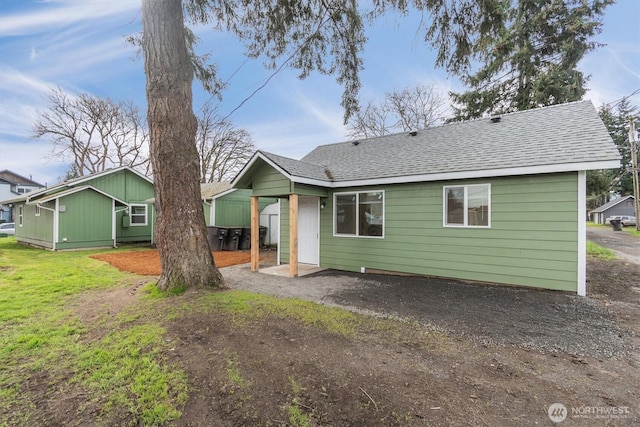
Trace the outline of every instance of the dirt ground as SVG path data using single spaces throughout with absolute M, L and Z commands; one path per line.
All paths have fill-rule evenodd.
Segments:
M 562 425 L 640 425 L 640 339 L 640 266 L 623 260 L 608 262 L 588 259 L 588 298 L 582 298 L 562 293 L 509 288 L 412 277 L 343 274 L 329 271 L 296 280 L 249 272 L 248 265 L 237 265 L 222 269 L 229 287 L 309 299 L 328 305 L 341 305 L 353 310 L 406 320 L 401 335 L 377 333 L 348 339 L 275 316 L 239 326 L 225 315 L 191 313 L 176 321 L 163 322 L 172 348 L 165 356 L 187 373 L 191 393 L 175 426 L 262 426 L 305 425 L 292 422 L 290 407 L 295 407 L 308 417 L 310 426 L 327 426 L 554 425 L 547 412 L 551 404 L 562 403 L 569 413 Z M 77 306 L 79 317 L 85 322 L 138 305 L 138 284 L 129 288 L 89 294 Z M 112 254 L 125 259 L 128 270 L 152 275 L 147 251 Z M 92 424 L 91 417 L 65 416 L 58 406 L 59 418 L 40 417 L 64 424 Z M 229 382 L 227 362 L 235 359 L 245 382 L 241 385 Z M 223 265 L 232 257 L 242 257 L 249 253 L 215 252 L 216 264 Z M 202 291 L 179 296 L 185 305 Z M 265 253 L 261 267 L 272 262 L 274 253 Z M 124 269 L 115 258 L 99 257 Z M 127 424 L 126 417 L 115 423 Z
M 117 252 L 93 255 L 92 258 L 107 262 L 120 270 L 135 273 L 141 275 L 159 276 L 162 270 L 158 251 L 154 249 L 129 252 Z M 214 251 L 213 254 L 216 266 L 220 268 L 238 264 L 247 263 L 251 261 L 251 257 L 250 252 L 242 251 Z

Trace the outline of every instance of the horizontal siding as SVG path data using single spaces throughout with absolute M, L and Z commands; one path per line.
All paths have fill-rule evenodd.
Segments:
M 304 196 L 310 196 L 327 197 L 330 191 L 326 188 L 318 187 L 310 185 L 297 183 L 292 183 L 293 191 L 290 192 L 293 193 Z
M 253 196 L 273 196 L 273 197 L 290 194 L 290 182 L 287 178 L 265 163 L 262 164 L 255 167 L 255 171 L 252 175 L 253 179 L 252 192 Z
M 215 223 L 217 226 L 240 227 L 251 227 L 251 192 L 248 190 L 238 190 L 215 200 Z M 278 201 L 274 198 L 261 197 L 259 200 L 259 212 L 268 205 Z
M 327 207 L 321 213 L 321 266 L 359 272 L 361 267 L 472 280 L 576 291 L 577 276 L 577 173 L 534 176 L 499 178 L 471 181 L 410 184 L 385 187 L 385 239 L 333 237 L 332 211 L 333 197 L 327 198 Z M 459 228 L 443 226 L 442 188 L 446 185 L 477 184 L 491 183 L 491 228 Z

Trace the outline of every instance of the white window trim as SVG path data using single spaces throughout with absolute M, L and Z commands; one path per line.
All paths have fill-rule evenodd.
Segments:
M 491 228 L 492 223 L 491 218 L 492 207 L 491 192 L 491 183 L 484 183 L 482 184 L 452 185 L 443 186 L 443 226 L 450 228 Z M 488 225 L 468 225 L 468 187 L 486 187 L 488 191 Z M 452 188 L 458 188 L 463 186 L 464 190 L 463 224 L 447 224 L 447 189 Z
M 18 222 L 20 227 L 23 227 L 24 205 L 20 205 L 18 209 Z
M 339 237 L 371 239 L 382 239 L 385 237 L 386 229 L 386 197 L 385 190 L 363 190 L 361 191 L 353 191 L 333 193 L 333 212 L 332 216 L 333 228 L 333 237 Z M 382 236 L 364 236 L 358 234 L 360 229 L 359 209 L 360 203 L 359 195 L 362 193 L 371 193 L 374 192 L 378 192 L 383 194 L 382 211 Z M 349 195 L 352 194 L 356 195 L 356 234 L 337 233 L 337 201 L 336 203 L 337 196 L 345 195 Z
M 40 216 L 41 214 L 41 212 L 40 205 L 36 205 L 35 208 L 35 216 Z
M 129 205 L 130 209 L 129 213 L 130 219 L 130 224 L 128 224 L 132 227 L 143 226 L 147 226 L 148 224 L 148 206 L 145 204 L 131 204 Z M 144 223 L 134 223 L 133 218 L 136 217 L 140 217 L 143 215 L 141 214 L 133 214 L 133 208 L 135 207 L 143 207 L 144 209 Z

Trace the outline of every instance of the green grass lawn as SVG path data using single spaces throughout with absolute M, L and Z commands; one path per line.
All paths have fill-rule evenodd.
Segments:
M 163 425 L 179 418 L 190 393 L 187 376 L 178 366 L 168 363 L 165 356 L 171 344 L 166 340 L 163 326 L 194 313 L 206 315 L 224 313 L 230 324 L 240 329 L 249 322 L 272 316 L 293 321 L 338 336 L 351 337 L 360 333 L 382 334 L 389 343 L 413 339 L 422 344 L 439 345 L 442 336 L 434 333 L 426 336 L 423 328 L 416 327 L 413 333 L 407 323 L 378 319 L 295 299 L 282 299 L 243 291 L 199 292 L 187 302 L 180 300 L 181 296 L 162 295 L 151 282 L 142 287 L 143 296 L 127 309 L 90 319 L 78 317 L 86 298 L 94 295 L 92 302 L 98 304 L 94 293 L 128 289 L 144 280 L 141 276 L 121 272 L 88 256 L 102 251 L 52 252 L 18 245 L 14 238 L 2 238 L 0 242 L 0 426 L 52 425 L 53 421 L 39 419 L 37 409 L 43 400 L 60 402 L 68 398 L 79 397 L 80 406 L 74 409 L 79 419 L 91 419 L 95 425 Z M 240 381 L 231 359 L 226 370 L 230 378 Z M 296 408 L 292 406 L 289 419 L 297 419 Z
M 152 324 L 128 325 L 126 317 L 113 319 L 109 329 L 113 331 L 99 338 L 90 337 L 92 325 L 81 322 L 69 307 L 74 298 L 87 291 L 129 285 L 136 276 L 123 273 L 88 256 L 98 251 L 52 252 L 17 245 L 14 238 L 3 238 L 0 242 L 0 426 L 32 425 L 34 398 L 27 390 L 31 378 L 42 374 L 51 378 L 53 395 L 60 392 L 90 396 L 87 400 L 101 407 L 99 416 L 108 421 L 113 410 L 127 411 L 145 425 L 155 425 L 177 418 L 180 413 L 178 409 L 186 399 L 186 380 L 180 371 L 163 364 L 157 354 L 166 344 L 162 338 L 163 329 Z M 65 377 L 67 381 L 57 382 L 59 377 Z
M 102 295 L 128 289 L 145 281 L 143 277 L 121 272 L 102 262 L 93 259 L 89 256 L 103 251 L 52 252 L 18 245 L 14 238 L 1 238 L 0 243 L 0 426 L 53 425 L 54 420 L 37 418 L 43 401 L 63 402 L 68 398 L 78 397 L 79 406 L 72 408 L 80 419 L 90 419 L 94 425 L 163 425 L 178 419 L 190 393 L 188 378 L 179 366 L 168 362 L 166 355 L 170 348 L 164 327 L 194 313 L 205 315 L 224 313 L 225 321 L 239 329 L 262 318 L 275 317 L 291 320 L 337 336 L 352 337 L 362 334 L 380 334 L 388 344 L 407 341 L 436 346 L 442 345 L 443 337 L 420 328 L 411 329 L 407 324 L 355 314 L 347 311 L 293 299 L 281 299 L 243 291 L 201 292 L 187 297 L 163 295 L 150 283 L 140 289 L 145 293 L 129 307 L 90 318 L 79 314 L 87 300 L 99 306 Z M 229 357 L 226 374 L 235 385 L 243 385 L 243 378 L 234 358 Z M 588 254 L 611 260 L 613 253 L 588 241 Z M 288 415 L 290 424 L 304 425 L 298 406 L 291 404 Z

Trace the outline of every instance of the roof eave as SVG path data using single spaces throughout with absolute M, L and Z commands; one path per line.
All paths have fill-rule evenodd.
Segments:
M 522 167 L 480 170 L 462 171 L 446 172 L 427 174 L 370 179 L 341 181 L 330 183 L 332 188 L 342 188 L 347 187 L 411 183 L 483 178 L 498 177 L 520 175 L 530 175 L 565 172 L 573 172 L 589 170 L 602 169 L 619 168 L 620 164 L 619 160 L 609 160 L 596 162 L 576 163 Z

